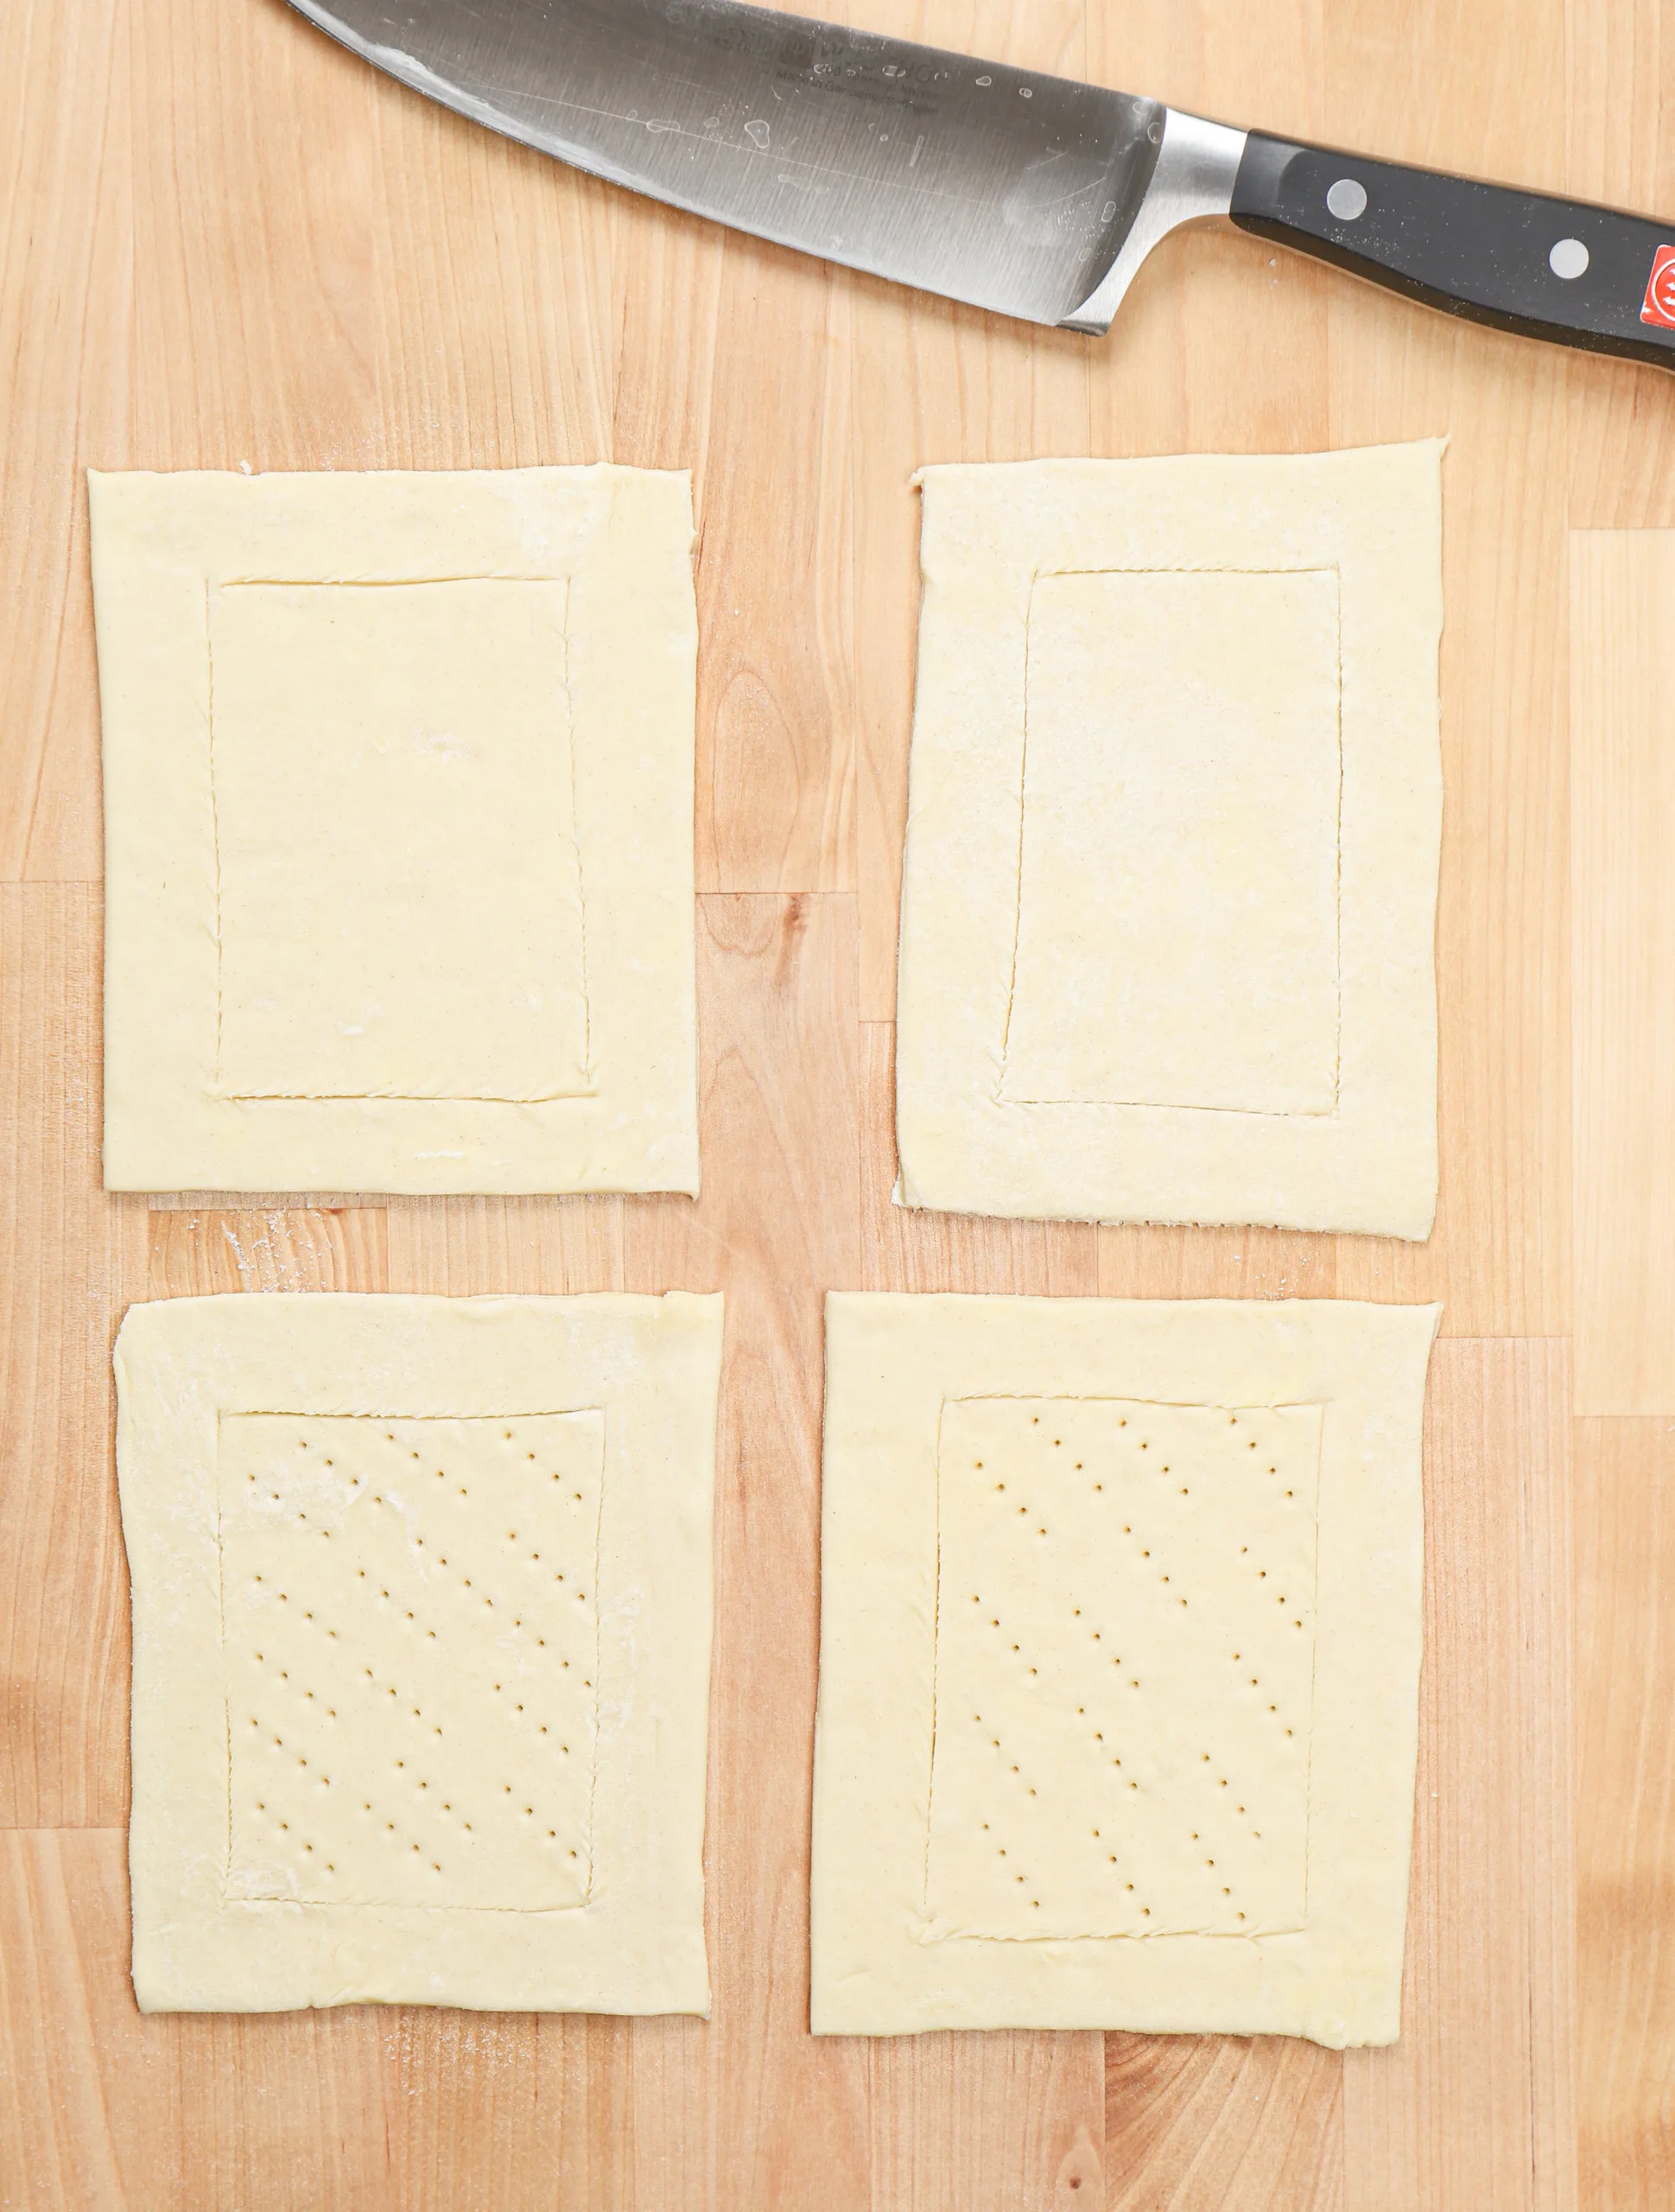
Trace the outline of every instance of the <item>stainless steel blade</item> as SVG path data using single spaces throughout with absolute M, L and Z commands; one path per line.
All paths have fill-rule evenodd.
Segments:
M 1106 328 L 1133 268 L 1161 232 L 1192 215 L 1225 212 L 1242 135 L 1169 113 L 1158 102 L 724 0 L 292 0 L 311 21 L 380 68 L 465 115 L 603 178 L 777 243 L 1009 315 L 1089 329 Z

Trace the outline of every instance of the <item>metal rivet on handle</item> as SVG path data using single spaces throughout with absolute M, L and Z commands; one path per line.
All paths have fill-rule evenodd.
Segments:
M 1363 216 L 1368 203 L 1368 196 L 1365 188 L 1360 181 L 1352 178 L 1342 178 L 1333 183 L 1326 195 L 1328 210 L 1337 220 L 1354 221 Z
M 1550 266 L 1555 275 L 1564 281 L 1573 281 L 1582 276 L 1589 268 L 1590 257 L 1589 249 L 1583 242 L 1573 237 L 1567 237 L 1556 241 L 1549 255 Z

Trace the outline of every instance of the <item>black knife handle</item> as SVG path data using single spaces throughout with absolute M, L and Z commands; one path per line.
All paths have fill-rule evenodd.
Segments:
M 1590 205 L 1250 133 L 1238 170 L 1229 213 L 1244 230 L 1324 259 L 1434 308 L 1520 334 L 1675 367 L 1675 221 L 1665 224 Z

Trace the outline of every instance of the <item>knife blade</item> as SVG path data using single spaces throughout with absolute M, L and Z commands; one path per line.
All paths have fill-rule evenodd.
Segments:
M 1523 334 L 1675 366 L 1675 224 L 1233 128 L 1145 98 L 727 0 L 290 0 L 316 26 L 391 76 L 466 116 L 609 181 L 777 244 L 1012 317 L 1102 335 L 1152 247 L 1182 223 L 1219 217 L 1443 310 Z

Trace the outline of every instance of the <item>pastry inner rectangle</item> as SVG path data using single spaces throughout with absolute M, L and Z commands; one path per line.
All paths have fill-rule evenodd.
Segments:
M 1021 1939 L 1204 1934 L 1249 1937 L 1306 1925 L 1309 1764 L 1315 1651 L 1317 1510 L 1323 1410 L 1316 1404 L 1233 1408 L 1114 1399 L 991 1397 L 947 1401 L 939 1423 L 935 1712 L 925 1881 L 930 1934 Z
M 1029 600 L 1016 932 L 999 1096 L 1002 1103 L 1149 1105 L 1279 1116 L 1329 1116 L 1336 1109 L 1339 1073 L 1340 580 L 1333 569 L 1040 574 Z
M 476 577 L 385 584 L 237 582 L 207 588 L 211 779 L 217 944 L 216 1082 L 230 1098 L 460 1098 L 530 1102 L 587 1092 L 591 1084 L 582 874 L 576 823 L 565 582 Z
M 220 1594 L 229 1775 L 227 1898 L 540 1910 L 585 1904 L 590 1893 L 600 1642 L 598 1576 L 604 1424 L 597 1411 L 485 1418 L 416 1419 L 251 1413 L 221 1417 L 219 1454 Z

